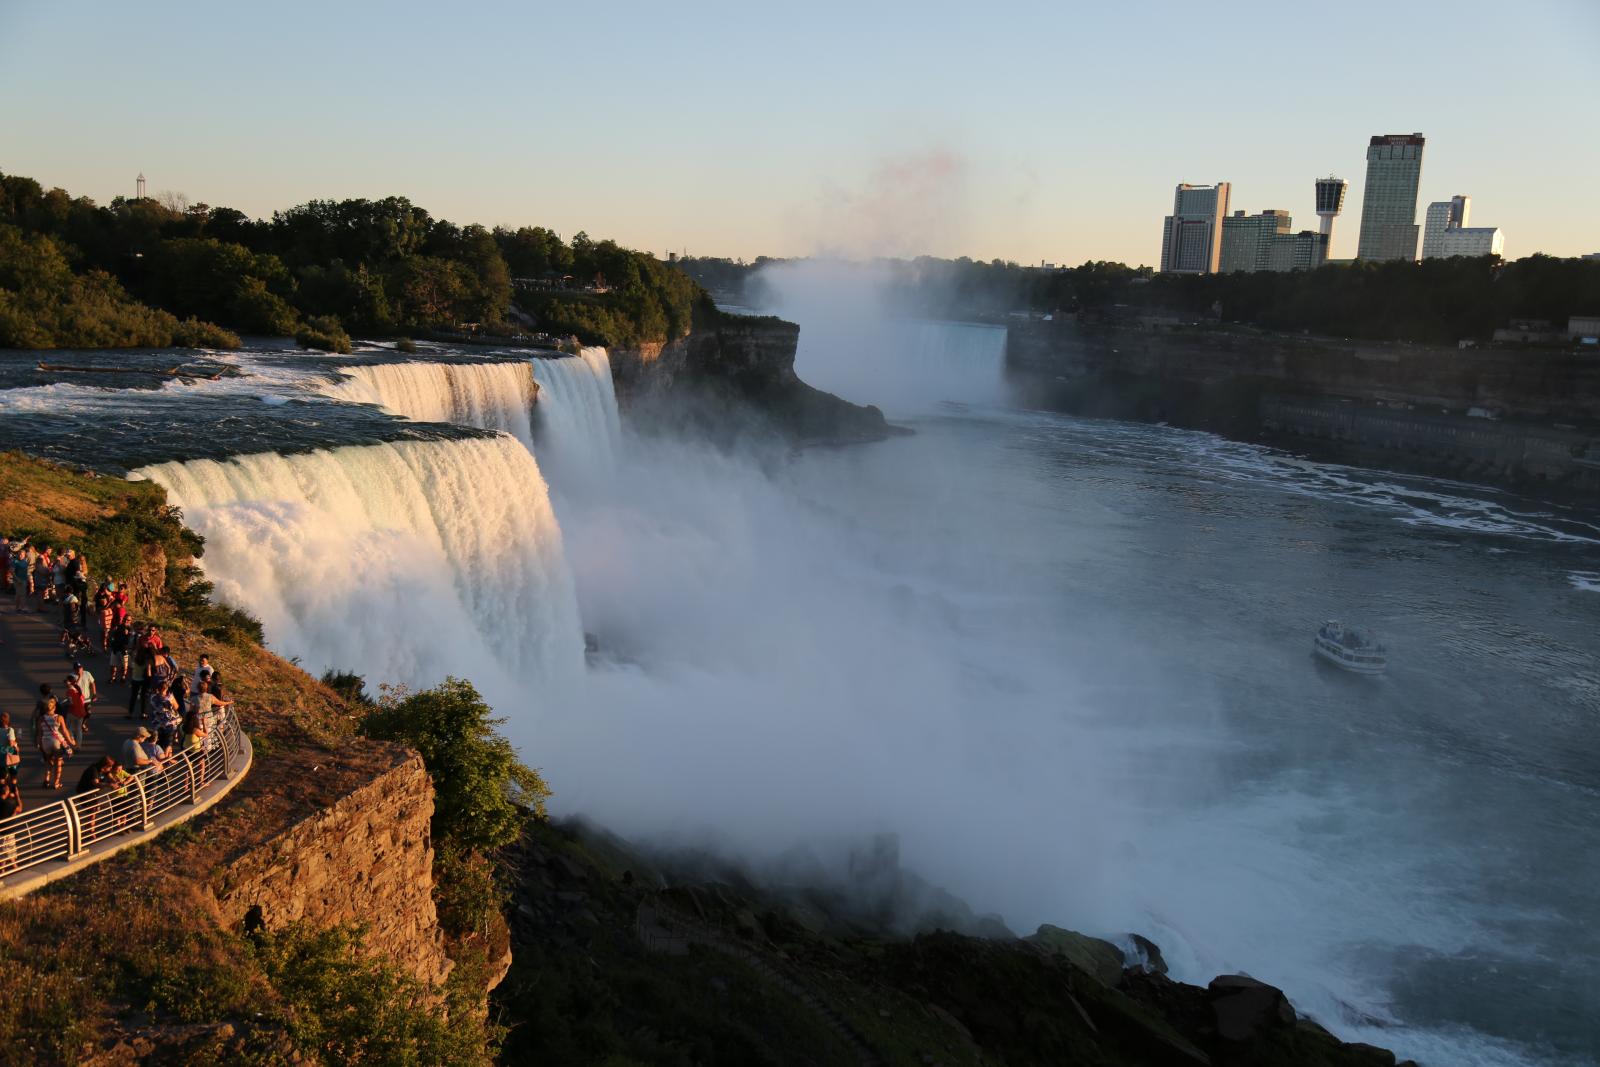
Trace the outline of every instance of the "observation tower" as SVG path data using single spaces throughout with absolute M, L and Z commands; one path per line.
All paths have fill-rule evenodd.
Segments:
M 1341 178 L 1331 176 L 1316 180 L 1316 213 L 1320 220 L 1320 232 L 1322 236 L 1323 257 L 1327 258 L 1330 253 L 1335 219 L 1342 211 L 1349 182 Z

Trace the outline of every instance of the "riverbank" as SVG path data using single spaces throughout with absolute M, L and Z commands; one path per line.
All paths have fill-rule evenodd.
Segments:
M 1007 371 L 1028 404 L 1069 413 L 1170 424 L 1215 432 L 1233 439 L 1315 447 L 1322 455 L 1422 473 L 1440 473 L 1527 490 L 1591 498 L 1600 495 L 1600 358 L 1573 352 L 1502 348 L 1466 349 L 1340 341 L 1201 327 L 1157 330 L 1067 322 L 1013 324 L 1008 330 Z

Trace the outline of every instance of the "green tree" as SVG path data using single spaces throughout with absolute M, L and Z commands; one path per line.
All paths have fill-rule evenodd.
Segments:
M 549 791 L 539 774 L 519 761 L 509 741 L 497 731 L 502 722 L 468 681 L 451 677 L 433 689 L 412 693 L 388 693 L 363 721 L 363 732 L 373 738 L 403 742 L 419 751 L 436 789 L 432 828 L 437 841 L 461 850 L 492 849 L 512 842 L 519 836 L 523 817 L 517 805 L 529 806 L 542 818 Z

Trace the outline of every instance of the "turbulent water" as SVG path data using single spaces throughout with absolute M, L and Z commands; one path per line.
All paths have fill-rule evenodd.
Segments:
M 453 674 L 474 680 L 498 697 L 536 706 L 566 693 L 582 667 L 582 633 L 561 537 L 540 473 L 526 446 L 507 435 L 487 439 L 362 445 L 286 456 L 271 453 L 153 465 L 136 472 L 163 485 L 190 525 L 206 538 L 205 568 L 222 598 L 258 614 L 274 649 L 318 672 L 327 669 L 353 670 L 371 679 L 425 687 Z
M 1202 434 L 1007 409 L 999 373 L 1000 330 L 877 322 L 857 342 L 805 297 L 780 309 L 802 322 L 801 376 L 843 389 L 852 376 L 918 434 L 862 449 L 809 451 L 786 464 L 763 464 L 682 444 L 625 442 L 613 488 L 566 507 L 562 515 L 586 626 L 598 633 L 608 660 L 590 671 L 583 714 L 513 724 L 526 748 L 560 784 L 560 803 L 629 833 L 703 842 L 784 866 L 795 850 L 882 829 L 900 833 L 903 862 L 1023 931 L 1048 921 L 1101 933 L 1146 932 L 1189 981 L 1240 969 L 1286 988 L 1298 1006 L 1349 1039 L 1379 1043 L 1431 1065 L 1594 1062 L 1600 983 L 1600 773 L 1592 741 L 1599 705 L 1600 517 L 1468 485 L 1323 464 Z M 1375 626 L 1394 650 L 1389 677 L 1372 682 L 1318 666 L 1310 634 L 1328 616 Z M 895 380 L 927 359 L 948 396 L 932 401 L 925 378 L 896 393 Z
M 208 543 L 204 564 L 222 596 L 259 614 L 272 647 L 305 663 L 418 686 L 466 675 L 492 700 L 527 759 L 546 770 L 561 811 L 587 813 L 626 834 L 715 845 L 780 874 L 825 865 L 835 843 L 892 829 L 905 864 L 1024 932 L 1045 921 L 1108 935 L 1152 935 L 1183 979 L 1242 969 L 1276 985 L 1341 1036 L 1391 1047 L 1430 1066 L 1600 1063 L 1600 765 L 1593 741 L 1600 695 L 1600 515 L 1456 482 L 1324 464 L 1196 433 L 1011 409 L 1000 374 L 1003 330 L 880 318 L 858 292 L 780 276 L 778 308 L 803 325 L 798 373 L 918 430 L 872 447 L 755 455 L 621 432 L 604 352 L 529 363 L 445 353 L 326 358 L 216 354 L 238 377 L 133 394 L 60 383 L 0 393 L 0 440 L 92 455 L 111 469 L 143 460 Z M 1387 678 L 1363 680 L 1320 666 L 1309 653 L 1312 630 L 1328 616 L 1374 626 L 1393 650 Z M 583 630 L 599 635 L 600 656 L 584 667 Z M 560 490 L 553 510 L 540 467 Z

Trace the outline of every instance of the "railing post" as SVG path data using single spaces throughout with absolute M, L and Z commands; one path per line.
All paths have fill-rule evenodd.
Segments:
M 154 821 L 151 816 L 149 798 L 143 782 L 149 777 L 150 772 L 146 771 L 133 775 L 133 781 L 138 791 L 140 810 L 140 821 L 141 829 L 146 830 L 152 828 Z
M 79 819 L 75 800 L 71 797 L 60 802 L 66 815 L 68 830 L 68 849 L 65 859 L 69 861 L 83 851 L 81 823 Z
M 198 803 L 198 783 L 200 775 L 196 771 L 196 761 L 195 752 L 200 750 L 192 749 L 185 751 L 183 758 L 185 763 L 186 778 L 190 803 Z

